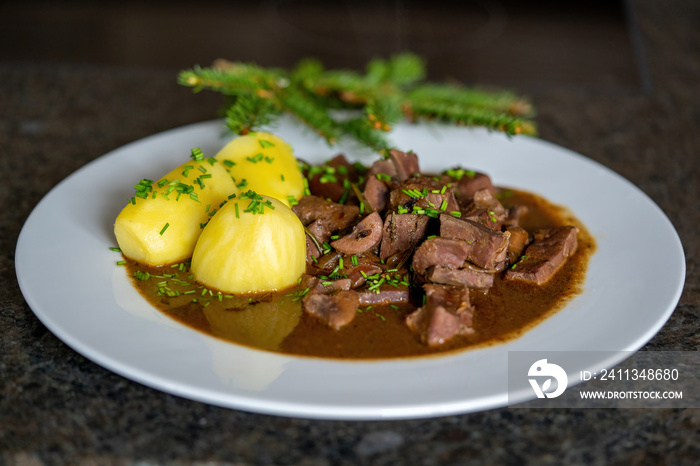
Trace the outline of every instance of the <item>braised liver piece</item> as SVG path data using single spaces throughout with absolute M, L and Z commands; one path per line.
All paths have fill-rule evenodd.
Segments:
M 470 304 L 468 290 L 464 287 L 455 287 L 442 285 L 426 284 L 424 288 L 426 299 L 426 303 L 408 316 L 405 321 L 408 327 L 420 337 L 421 341 L 429 346 L 441 346 L 458 335 L 468 335 L 474 333 L 473 324 L 473 309 Z
M 355 318 L 359 304 L 359 297 L 356 291 L 350 290 L 348 291 L 341 291 L 335 294 L 315 294 L 307 295 L 302 301 L 304 311 L 316 317 L 330 327 L 338 329 L 350 323 Z
M 525 249 L 524 254 L 512 267 L 508 269 L 505 275 L 506 280 L 517 280 L 542 285 L 551 279 L 569 257 L 577 251 L 577 237 L 578 229 L 573 226 L 564 226 L 545 230 L 541 230 L 535 233 L 533 242 Z

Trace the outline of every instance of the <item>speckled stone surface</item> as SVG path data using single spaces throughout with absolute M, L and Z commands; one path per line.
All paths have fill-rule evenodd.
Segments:
M 82 357 L 58 340 L 36 319 L 20 293 L 14 270 L 14 248 L 22 225 L 33 207 L 53 186 L 82 165 L 123 144 L 166 129 L 213 118 L 220 100 L 214 96 L 194 96 L 176 85 L 172 73 L 151 70 L 66 65 L 0 63 L 0 172 L 5 175 L 0 187 L 0 465 L 77 464 L 285 464 L 314 465 L 343 464 L 697 464 L 700 453 L 700 411 L 691 409 L 537 410 L 500 409 L 479 413 L 424 420 L 373 422 L 345 422 L 290 419 L 217 408 L 155 391 L 116 375 Z M 700 5 L 695 2 L 663 2 L 649 1 L 634 2 L 652 83 L 649 91 L 614 86 L 519 89 L 531 95 L 538 109 L 541 137 L 586 155 L 621 174 L 648 194 L 665 212 L 679 232 L 687 258 L 687 281 L 678 307 L 664 328 L 648 343 L 646 349 L 699 351 L 699 317 L 700 191 Z

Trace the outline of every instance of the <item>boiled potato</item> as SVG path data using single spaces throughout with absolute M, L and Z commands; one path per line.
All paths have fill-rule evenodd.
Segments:
M 275 351 L 288 335 L 294 330 L 300 319 L 302 313 L 301 300 L 294 301 L 280 294 L 272 296 L 272 300 L 268 302 L 260 302 L 236 309 L 225 310 L 213 308 L 212 306 L 203 308 L 203 313 L 210 324 L 212 333 L 216 336 L 233 341 Z
M 300 198 L 304 190 L 303 177 L 297 161 L 293 154 L 291 147 L 281 138 L 266 132 L 255 132 L 234 139 L 220 150 L 216 158 L 225 164 L 234 178 L 241 191 L 252 190 L 259 194 L 273 197 L 290 206 L 290 197 L 296 200 Z
M 224 166 L 214 158 L 203 158 L 200 152 L 193 151 L 193 160 L 184 163 L 167 174 L 157 182 L 142 181 L 137 187 L 137 193 L 116 218 L 114 232 L 120 249 L 126 257 L 141 263 L 155 266 L 176 263 L 190 258 L 203 227 L 210 217 L 230 195 L 237 193 L 237 188 Z M 138 196 L 139 191 L 143 197 Z
M 295 213 L 279 200 L 269 196 L 263 196 L 250 191 L 229 201 L 214 215 L 201 234 L 192 256 L 191 269 L 196 280 L 208 287 L 224 292 L 234 293 L 274 291 L 293 285 L 305 270 L 306 248 L 304 227 Z

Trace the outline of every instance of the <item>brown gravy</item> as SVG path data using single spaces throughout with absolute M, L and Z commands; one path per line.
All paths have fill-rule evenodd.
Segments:
M 132 277 L 136 271 L 149 272 L 151 278 L 144 280 L 134 279 L 135 286 L 150 303 L 172 318 L 197 330 L 232 342 L 257 348 L 289 354 L 329 358 L 360 359 L 395 358 L 441 353 L 503 342 L 515 338 L 565 306 L 573 297 L 581 293 L 588 262 L 596 247 L 594 239 L 581 222 L 566 210 L 534 194 L 515 190 L 503 190 L 501 200 L 503 206 L 526 205 L 530 209 L 519 224 L 529 231 L 563 225 L 578 226 L 578 250 L 546 285 L 538 286 L 507 282 L 497 277 L 495 284 L 487 293 L 472 289 L 470 299 L 475 308 L 474 319 L 475 334 L 465 337 L 458 337 L 437 349 L 421 343 L 417 335 L 413 334 L 404 323 L 404 317 L 416 308 L 415 304 L 401 305 L 361 306 L 353 323 L 335 331 L 301 310 L 301 301 L 293 295 L 298 290 L 294 288 L 274 293 L 237 296 L 222 295 L 199 286 L 183 283 L 192 281 L 186 268 L 178 265 L 148 268 L 127 260 L 127 270 Z

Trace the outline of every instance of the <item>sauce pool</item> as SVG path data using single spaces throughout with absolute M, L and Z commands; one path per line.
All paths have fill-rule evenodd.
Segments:
M 504 206 L 525 205 L 529 210 L 520 220 L 520 225 L 528 231 L 572 224 L 578 228 L 578 249 L 548 283 L 540 286 L 502 280 L 499 273 L 493 287 L 486 292 L 471 289 L 470 296 L 474 308 L 474 335 L 458 336 L 440 347 L 430 347 L 421 343 L 419 337 L 405 325 L 404 318 L 419 306 L 420 302 L 398 305 L 360 306 L 357 316 L 349 325 L 337 330 L 328 327 L 314 317 L 302 311 L 299 286 L 272 293 L 241 295 L 226 295 L 195 284 L 185 263 L 161 267 L 147 267 L 128 260 L 126 266 L 130 276 L 149 274 L 147 279 L 133 278 L 134 285 L 151 304 L 172 318 L 194 329 L 231 342 L 265 350 L 294 355 L 328 358 L 353 359 L 371 359 L 411 357 L 456 351 L 504 342 L 516 338 L 566 305 L 572 298 L 581 293 L 589 260 L 596 248 L 595 241 L 583 224 L 564 208 L 555 205 L 540 196 L 522 191 L 507 189 L 501 191 L 500 201 Z

